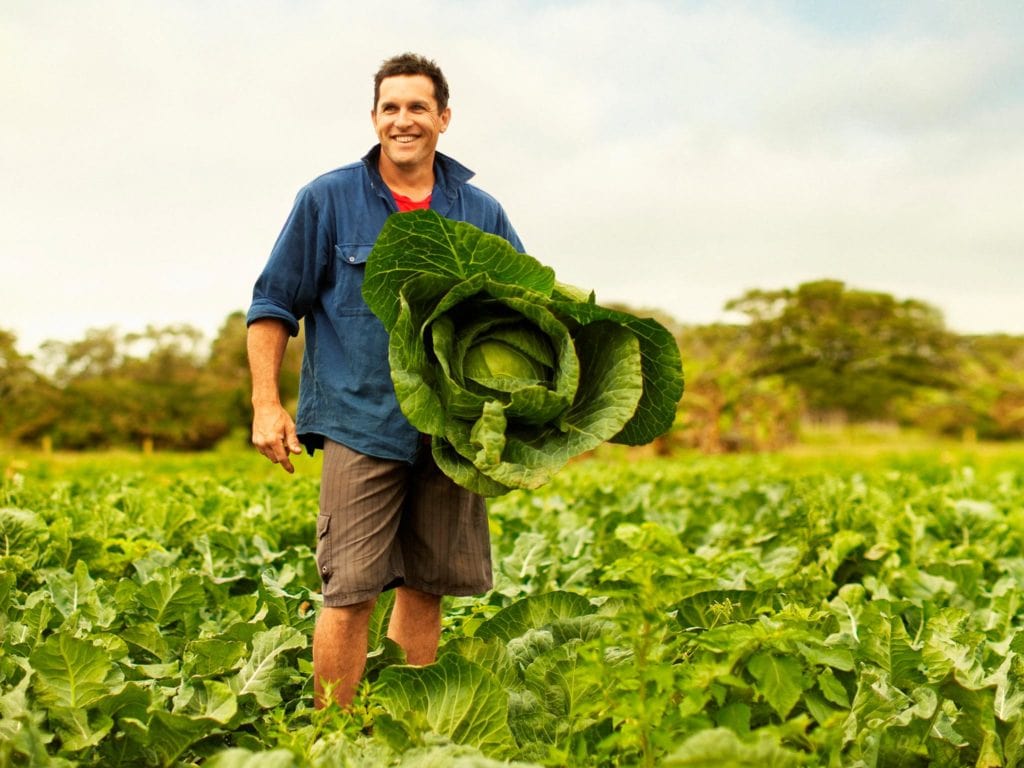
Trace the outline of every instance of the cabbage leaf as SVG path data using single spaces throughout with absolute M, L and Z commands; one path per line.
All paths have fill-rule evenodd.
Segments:
M 431 449 L 438 466 L 456 482 L 487 497 L 541 486 L 571 459 L 608 441 L 632 445 L 646 444 L 670 428 L 684 387 L 679 349 L 670 332 L 657 321 L 597 305 L 593 294 L 556 281 L 554 271 L 497 236 L 426 210 L 390 216 L 366 263 L 362 297 L 388 330 L 391 373 L 400 408 L 416 430 L 431 436 Z

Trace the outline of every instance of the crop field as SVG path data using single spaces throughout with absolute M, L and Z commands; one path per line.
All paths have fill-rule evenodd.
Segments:
M 430 667 L 408 667 L 381 627 L 387 598 L 377 605 L 366 678 L 351 712 L 313 709 L 310 636 L 318 606 L 318 579 L 312 552 L 317 504 L 317 461 L 304 459 L 291 477 L 252 453 L 0 457 L 0 766 L 187 766 L 281 768 L 292 766 L 1021 766 L 1024 755 L 1024 448 L 994 450 L 960 448 L 875 455 L 626 458 L 611 454 L 572 463 L 537 492 L 515 492 L 490 501 L 495 587 L 486 596 L 446 600 L 440 656 Z

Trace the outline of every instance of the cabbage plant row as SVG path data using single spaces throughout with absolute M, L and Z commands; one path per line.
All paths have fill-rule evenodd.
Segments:
M 491 502 L 497 584 L 489 595 L 447 601 L 440 659 L 429 667 L 408 667 L 375 616 L 367 676 L 352 712 L 312 709 L 310 634 L 318 603 L 311 543 L 317 489 L 313 477 L 277 478 L 245 457 L 169 459 L 156 470 L 125 461 L 64 466 L 35 461 L 7 473 L 0 510 L 0 765 L 55 766 L 654 766 L 1012 766 L 1024 764 L 1024 503 L 1023 456 L 994 467 L 922 458 L 854 468 L 789 465 L 769 458 L 573 462 L 539 492 L 515 491 Z

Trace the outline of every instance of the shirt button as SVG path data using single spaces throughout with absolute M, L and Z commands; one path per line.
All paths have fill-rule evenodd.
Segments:
M 355 256 L 350 256 L 349 255 L 348 260 L 350 263 L 355 262 Z

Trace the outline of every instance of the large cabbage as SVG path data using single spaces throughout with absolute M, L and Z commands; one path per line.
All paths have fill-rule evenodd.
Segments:
M 432 452 L 439 467 L 458 484 L 486 496 L 543 485 L 568 460 L 607 441 L 636 445 L 651 441 L 671 426 L 684 387 L 679 352 L 673 336 L 660 323 L 596 305 L 594 296 L 556 282 L 554 272 L 500 238 L 466 223 L 448 220 L 429 210 L 390 216 L 367 261 L 362 296 L 390 334 L 389 361 L 400 408 L 415 428 L 431 437 Z

